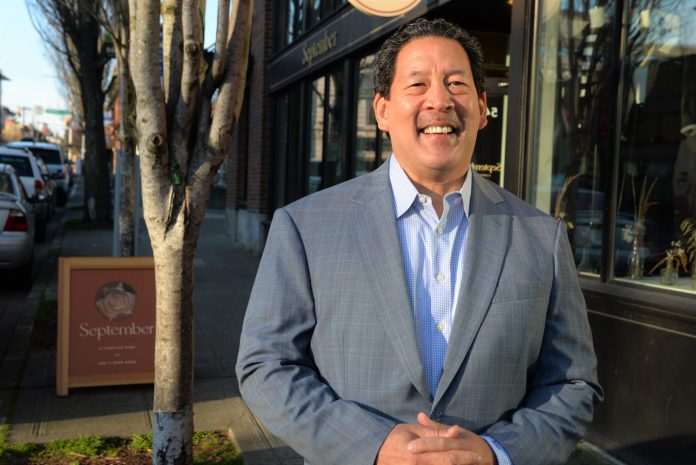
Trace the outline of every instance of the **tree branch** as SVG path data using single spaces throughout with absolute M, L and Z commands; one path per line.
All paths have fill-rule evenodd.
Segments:
M 240 113 L 246 81 L 253 8 L 253 0 L 235 0 L 233 8 L 234 28 L 227 43 L 225 54 L 225 70 L 220 90 L 211 119 L 207 118 L 207 108 L 202 108 L 198 133 L 201 138 L 193 154 L 188 179 L 188 185 L 192 186 L 193 194 L 192 203 L 207 197 L 212 178 L 229 150 L 235 125 Z M 197 223 L 201 221 L 204 210 L 201 205 L 191 205 L 192 222 Z
M 226 58 L 225 51 L 225 46 L 229 38 L 228 34 L 230 18 L 229 7 L 229 0 L 218 0 L 218 7 L 217 28 L 212 70 L 212 78 L 215 84 L 219 82 L 222 76 L 224 70 Z M 232 14 L 236 14 L 237 8 L 235 8 Z M 236 18 L 232 18 L 233 25 Z
M 171 141 L 170 148 L 179 171 L 180 179 L 186 179 L 189 161 L 189 154 L 192 147 L 190 140 L 192 117 L 198 105 L 200 94 L 199 74 L 202 52 L 202 28 L 201 19 L 198 13 L 197 0 L 183 0 L 182 20 L 184 44 L 183 65 L 181 80 L 181 93 L 173 120 Z
M 243 99 L 247 73 L 246 72 L 249 55 L 250 33 L 252 22 L 253 0 L 239 0 L 234 3 L 233 10 L 235 21 L 234 27 L 226 49 L 227 61 L 218 99 L 215 107 L 208 142 L 209 155 L 214 163 L 221 163 L 231 142 L 233 129 L 239 116 Z
M 163 92 L 160 83 L 159 66 L 152 66 L 159 61 L 159 3 L 147 0 L 131 0 L 131 5 L 136 7 L 131 10 L 132 39 L 131 43 L 130 64 L 134 86 L 137 94 L 137 118 L 139 122 L 139 145 L 142 164 L 143 189 L 148 194 L 143 196 L 146 214 L 154 221 L 162 223 L 166 221 L 168 204 L 171 197 L 171 187 L 168 174 L 169 157 L 167 140 L 167 130 Z
M 167 126 L 171 128 L 171 122 L 170 118 L 174 115 L 176 107 L 179 101 L 181 89 L 181 76 L 183 63 L 182 48 L 182 29 L 181 18 L 182 0 L 165 0 L 162 5 L 162 34 L 164 95 L 165 99 L 167 119 Z M 157 37 L 157 43 L 159 43 L 159 37 Z

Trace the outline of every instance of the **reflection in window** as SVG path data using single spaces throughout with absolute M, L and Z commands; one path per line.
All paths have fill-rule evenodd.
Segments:
M 279 8 L 285 7 L 286 20 L 285 23 L 285 32 L 281 46 L 282 47 L 289 45 L 300 36 L 303 32 L 305 1 L 303 0 L 287 0 L 287 2 L 279 2 Z
M 327 143 L 325 148 L 324 171 L 326 178 L 324 183 L 326 187 L 337 184 L 343 179 L 342 172 L 343 131 L 341 126 L 343 122 L 343 96 L 344 88 L 342 71 L 336 71 L 330 74 L 330 82 L 327 101 L 328 101 L 327 110 L 328 126 Z
M 377 166 L 377 156 L 376 121 L 373 114 L 372 105 L 374 96 L 373 83 L 373 64 L 375 59 L 375 55 L 369 55 L 359 60 L 357 90 L 356 131 L 355 154 L 355 175 L 358 176 L 374 170 Z
M 626 40 L 627 48 L 624 60 L 624 93 L 622 97 L 621 134 L 618 180 L 619 185 L 616 228 L 617 240 L 614 258 L 615 276 L 646 284 L 691 291 L 696 284 L 689 276 L 696 268 L 696 237 L 689 225 L 696 223 L 696 0 L 633 0 L 630 5 L 631 11 Z
M 308 177 L 307 193 L 312 193 L 317 191 L 322 188 L 322 170 L 324 130 L 324 117 L 325 77 L 321 77 L 311 82 L 310 89 L 310 127 Z
M 532 125 L 532 173 L 530 199 L 539 208 L 551 214 L 565 223 L 578 270 L 585 273 L 598 274 L 602 267 L 602 244 L 603 212 L 605 200 L 602 178 L 610 164 L 612 144 L 608 137 L 611 118 L 612 98 L 610 75 L 614 9 L 614 3 L 595 0 L 568 2 L 545 0 L 540 3 L 540 23 L 535 82 L 536 97 Z

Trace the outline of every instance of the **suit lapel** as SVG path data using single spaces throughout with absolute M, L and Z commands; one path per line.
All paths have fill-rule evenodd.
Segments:
M 388 174 L 388 161 L 372 174 L 365 176 L 365 188 L 352 200 L 358 204 L 355 213 L 354 228 L 366 274 L 377 303 L 377 311 L 384 324 L 387 336 L 393 345 L 398 356 L 412 383 L 424 398 L 430 400 L 429 390 L 426 383 L 418 348 L 413 319 L 413 312 L 406 283 L 398 233 L 394 213 L 392 194 Z
M 460 291 L 442 374 L 433 405 L 437 403 L 447 390 L 461 367 L 489 308 L 494 291 L 499 278 L 507 247 L 511 217 L 497 212 L 496 204 L 504 201 L 498 192 L 489 185 L 474 172 L 471 204 Z

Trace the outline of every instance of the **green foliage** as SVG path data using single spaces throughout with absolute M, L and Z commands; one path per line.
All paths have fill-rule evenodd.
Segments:
M 152 447 L 152 434 L 141 434 L 126 438 L 87 436 L 74 439 L 53 441 L 46 444 L 14 444 L 6 442 L 7 424 L 0 429 L 0 465 L 14 465 L 32 462 L 48 465 L 55 463 L 69 463 L 69 465 L 79 465 L 81 457 L 115 457 L 126 448 L 139 453 L 150 454 Z M 218 432 L 200 432 L 194 434 L 193 441 L 194 465 L 243 465 L 243 459 L 225 434 Z
M 194 448 L 193 456 L 195 465 L 243 465 L 243 459 L 227 436 L 219 432 L 200 432 L 194 434 L 193 441 Z
M 107 439 L 99 436 L 86 436 L 75 439 L 58 440 L 47 443 L 46 450 L 50 452 L 58 452 L 66 454 L 73 453 L 88 456 L 94 456 L 99 455 L 105 451 L 107 447 Z
M 141 452 L 148 452 L 152 450 L 152 434 L 136 434 L 131 437 L 130 448 L 136 451 Z

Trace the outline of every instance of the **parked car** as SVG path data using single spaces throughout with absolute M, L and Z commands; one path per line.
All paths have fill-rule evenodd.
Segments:
M 13 276 L 19 286 L 27 290 L 32 284 L 32 267 L 34 246 L 35 224 L 34 205 L 28 198 L 23 185 L 12 166 L 0 162 L 0 270 L 12 270 Z
M 19 177 L 29 199 L 34 204 L 36 216 L 36 232 L 35 237 L 37 241 L 42 241 L 45 236 L 50 206 L 46 191 L 47 187 L 42 175 L 38 162 L 35 156 L 27 150 L 15 149 L 4 147 L 0 147 L 0 163 L 8 164 L 12 166 Z
M 49 219 L 56 210 L 57 202 L 57 193 L 55 180 L 52 177 L 45 163 L 40 158 L 36 158 L 45 186 L 44 192 L 47 199 L 48 207 L 48 217 Z
M 70 188 L 70 183 L 69 174 L 65 166 L 65 158 L 59 145 L 41 142 L 33 142 L 22 141 L 18 142 L 12 142 L 6 145 L 12 148 L 24 148 L 29 150 L 38 158 L 42 159 L 46 164 L 50 172 L 56 183 L 57 201 L 59 206 L 65 205 Z

